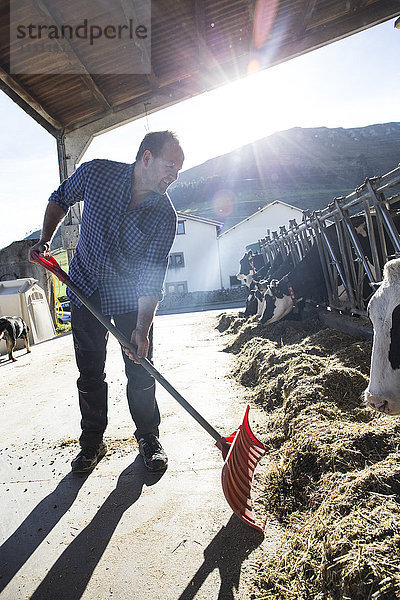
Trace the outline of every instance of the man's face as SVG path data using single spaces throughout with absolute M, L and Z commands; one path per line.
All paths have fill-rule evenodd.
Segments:
M 178 178 L 178 174 L 182 167 L 184 159 L 184 155 L 182 150 L 178 143 L 173 141 L 169 141 L 164 144 L 161 154 L 157 157 L 153 157 L 150 152 L 151 159 L 148 162 L 147 170 L 148 185 L 151 190 L 163 195 L 169 186 Z

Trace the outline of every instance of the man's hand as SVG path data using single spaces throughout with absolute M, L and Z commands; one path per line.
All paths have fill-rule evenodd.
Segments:
M 45 257 L 49 255 L 50 246 L 50 242 L 44 242 L 40 240 L 40 241 L 30 248 L 28 254 L 28 260 L 33 263 L 35 263 L 35 262 L 32 258 L 32 253 L 35 252 Z
M 124 351 L 127 356 L 136 363 L 139 364 L 137 358 L 143 358 L 147 357 L 150 342 L 149 341 L 149 333 L 153 320 L 158 301 L 158 297 L 149 297 L 143 296 L 138 298 L 138 313 L 136 326 L 132 333 L 130 342 L 137 348 L 136 354 L 134 354 L 124 347 Z
M 42 230 L 41 233 L 41 237 L 38 243 L 31 247 L 28 254 L 28 260 L 33 263 L 35 262 L 32 258 L 32 252 L 35 251 L 39 254 L 45 257 L 49 257 L 50 243 L 57 228 L 65 216 L 65 212 L 59 205 L 52 201 L 49 201 L 45 212 Z
M 137 359 L 147 357 L 149 346 L 149 339 L 147 334 L 143 330 L 139 329 L 134 329 L 131 336 L 131 340 L 132 345 L 136 347 L 136 352 L 134 355 L 128 348 L 124 348 L 124 351 L 128 358 L 137 364 L 140 364 Z

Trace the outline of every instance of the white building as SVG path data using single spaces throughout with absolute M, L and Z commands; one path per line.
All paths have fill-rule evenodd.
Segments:
M 279 231 L 280 226 L 289 226 L 289 220 L 296 219 L 299 224 L 302 220 L 302 211 L 285 203 L 279 201 L 275 201 L 221 234 L 223 223 L 213 220 L 178 212 L 178 230 L 171 252 L 165 283 L 165 293 L 180 293 L 226 289 L 240 284 L 236 277 L 239 267 L 239 262 L 246 250 L 246 246 L 256 243 L 267 235 L 267 231 Z
M 303 215 L 302 210 L 280 201 L 274 201 L 223 233 L 218 237 L 222 285 L 223 288 L 229 288 L 233 285 L 239 285 L 236 277 L 239 267 L 239 262 L 246 250 L 246 246 L 256 242 L 266 236 L 268 231 L 279 231 L 280 226 L 289 226 L 289 220 L 295 219 L 299 224 L 302 220 Z
M 222 289 L 221 273 L 220 269 L 217 236 L 223 224 L 206 218 L 178 213 L 178 226 L 177 235 L 171 249 L 169 264 L 164 287 L 167 295 L 175 292 L 180 293 L 200 291 L 210 291 Z

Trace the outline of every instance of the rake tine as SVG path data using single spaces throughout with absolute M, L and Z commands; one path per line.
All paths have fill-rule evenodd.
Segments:
M 264 530 L 256 524 L 252 509 L 251 500 L 251 490 L 254 471 L 261 457 L 266 453 L 267 449 L 261 441 L 256 438 L 251 429 L 248 418 L 249 409 L 247 405 L 244 415 L 242 424 L 236 432 L 225 460 L 221 478 L 223 491 L 226 499 L 235 514 L 245 523 L 260 531 Z

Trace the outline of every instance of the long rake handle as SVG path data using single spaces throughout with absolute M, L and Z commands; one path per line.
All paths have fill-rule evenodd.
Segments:
M 51 256 L 47 259 L 35 252 L 31 254 L 33 259 L 55 275 L 71 290 L 86 307 L 104 326 L 119 341 L 122 346 L 128 348 L 136 357 L 136 347 L 129 341 L 123 335 L 111 322 L 108 318 L 99 311 L 82 293 L 69 278 L 67 274 L 63 271 L 55 259 Z M 212 426 L 155 368 L 147 358 L 137 358 L 138 362 L 144 367 L 146 371 L 152 375 L 175 399 L 217 442 L 225 440 Z

